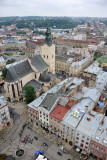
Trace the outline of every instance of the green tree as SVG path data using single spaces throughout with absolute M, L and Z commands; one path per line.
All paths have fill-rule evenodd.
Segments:
M 7 68 L 4 68 L 2 71 L 2 76 L 4 80 L 6 77 L 7 72 Z
M 25 89 L 25 100 L 27 104 L 31 102 L 35 99 L 35 91 L 33 86 L 26 86 Z

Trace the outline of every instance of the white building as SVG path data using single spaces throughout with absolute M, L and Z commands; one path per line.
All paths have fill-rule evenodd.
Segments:
M 90 148 L 89 150 L 90 143 L 92 139 L 95 135 L 96 132 L 98 128 L 100 123 L 104 117 L 104 115 L 93 111 L 90 112 L 85 114 L 78 126 L 76 130 L 75 141 L 75 145 L 81 149 L 86 151 L 86 152 L 90 153 Z
M 82 93 L 78 92 L 77 95 L 75 95 L 71 98 L 75 100 L 80 98 L 80 101 L 73 106 L 70 110 L 65 116 L 63 119 L 62 124 L 63 124 L 62 128 L 63 126 L 63 133 L 65 139 L 66 137 L 70 145 L 72 142 L 74 145 L 75 141 L 74 140 L 76 129 L 78 125 L 82 119 L 85 113 L 86 113 L 93 110 L 95 104 L 99 99 L 100 95 L 101 95 L 99 91 L 95 88 L 89 89 L 91 88 L 82 87 Z
M 79 40 L 86 41 L 86 34 L 80 33 L 82 34 L 78 34 L 73 37 L 74 40 Z
M 74 48 L 74 52 L 77 54 L 81 54 L 83 58 L 84 57 L 87 57 L 91 60 L 89 61 L 93 61 L 94 51 L 93 49 L 85 48 Z
M 100 90 L 101 92 L 107 85 L 107 72 L 102 71 L 97 75 L 96 80 L 96 88 Z
M 4 98 L 4 96 L 1 96 L 0 99 L 0 130 L 4 129 L 3 128 L 11 123 L 10 118 L 10 116 L 8 108 L 7 103 Z
M 43 100 L 39 106 L 38 110 L 39 114 L 39 121 L 43 127 L 44 126 L 46 128 L 50 127 L 49 126 L 49 115 L 54 108 L 55 108 L 60 97 L 56 94 L 50 93 L 48 93 Z
M 97 45 L 91 44 L 87 46 L 89 47 L 88 48 L 95 51 L 96 49 L 97 51 Z

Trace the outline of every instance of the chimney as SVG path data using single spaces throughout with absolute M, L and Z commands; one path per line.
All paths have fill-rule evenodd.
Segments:
M 87 121 L 90 121 L 91 119 L 92 118 L 88 118 L 87 116 Z

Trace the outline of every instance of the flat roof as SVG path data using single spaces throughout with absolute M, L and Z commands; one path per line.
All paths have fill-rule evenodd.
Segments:
M 79 124 L 77 128 L 77 131 L 83 134 L 83 135 L 87 135 L 86 136 L 91 138 L 94 137 L 97 130 L 99 126 L 99 124 L 103 118 L 104 116 L 105 115 L 92 111 L 91 110 L 91 114 L 87 113 L 86 113 Z
M 63 123 L 70 126 L 74 128 L 76 128 L 78 124 L 84 115 L 86 110 L 86 105 L 88 107 L 87 110 L 89 111 L 93 108 L 94 104 L 94 103 L 91 99 L 87 98 L 86 98 L 84 99 L 83 99 L 74 105 L 66 115 L 63 120 Z
M 97 83 L 105 83 L 103 82 L 107 81 L 107 72 L 102 71 L 97 75 L 96 82 Z
M 92 88 L 88 89 L 88 90 L 83 97 L 86 98 L 84 97 L 89 97 L 92 101 L 96 102 L 96 101 L 100 96 L 101 95 L 100 91 L 99 91 L 95 88 Z
M 70 109 L 66 106 L 69 106 L 71 108 L 74 102 L 73 100 L 70 101 L 66 104 L 68 105 L 63 106 L 59 104 L 56 106 L 50 114 L 50 116 L 51 116 L 59 120 L 60 121 L 62 121 L 63 118 L 69 110 Z
M 103 124 L 101 121 L 99 128 L 98 128 L 96 133 L 94 137 L 93 138 L 94 141 L 106 147 L 107 147 L 107 118 L 105 115 L 103 122 Z
M 6 62 L 4 58 L 1 56 L 0 58 L 0 62 Z
M 0 99 L 0 108 L 1 108 L 7 104 L 7 102 L 4 98 L 4 96 L 1 96 Z
M 94 74 L 98 75 L 97 74 L 103 69 L 99 67 L 99 63 L 93 63 L 93 64 L 89 66 L 89 67 L 84 70 L 84 71 L 88 73 Z

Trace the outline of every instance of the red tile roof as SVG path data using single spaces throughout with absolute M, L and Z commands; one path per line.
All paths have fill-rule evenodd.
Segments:
M 68 42 L 81 43 L 89 44 L 89 42 L 87 41 L 77 40 L 67 39 L 63 39 L 61 38 L 56 41 L 63 42 Z
M 69 101 L 66 106 L 63 106 L 59 104 L 56 106 L 50 114 L 50 116 L 60 121 L 62 121 L 62 120 L 71 107 L 72 107 L 74 103 L 73 99 L 72 101 Z

